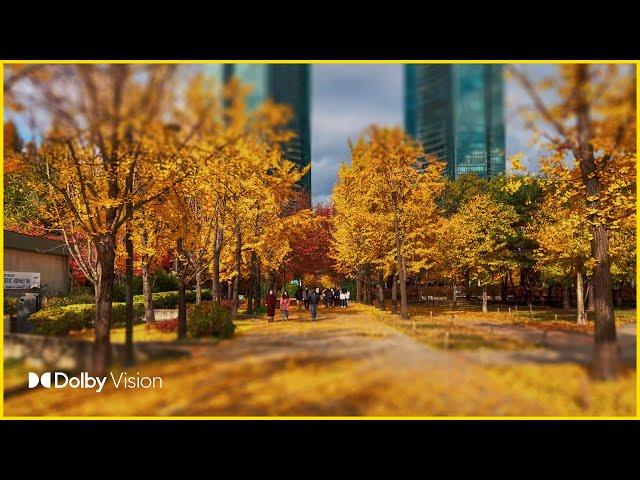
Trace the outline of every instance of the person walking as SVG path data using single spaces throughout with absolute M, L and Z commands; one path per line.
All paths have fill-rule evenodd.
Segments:
M 303 294 L 303 288 L 299 286 L 296 291 L 295 294 L 297 309 L 299 312 L 302 308 Z
M 340 288 L 335 288 L 334 291 L 334 297 L 333 299 L 334 307 L 339 307 L 340 305 Z
M 344 287 L 340 292 L 340 296 L 341 308 L 346 308 L 346 290 Z
M 311 317 L 311 321 L 315 321 L 317 317 L 317 309 L 320 302 L 320 290 L 321 289 L 317 288 L 311 292 L 309 296 L 309 302 Z
M 350 291 L 351 290 L 347 289 L 346 294 L 345 307 L 347 307 L 349 306 L 350 298 Z
M 289 308 L 291 299 L 290 298 L 288 292 L 284 291 L 282 294 L 280 302 L 281 316 L 281 320 L 288 320 L 289 312 Z
M 303 291 L 303 300 L 305 308 L 306 309 L 308 310 L 309 308 L 309 290 L 306 286 Z
M 267 317 L 269 323 L 273 322 L 275 316 L 276 300 L 276 295 L 274 289 L 270 289 L 267 296 L 266 300 L 267 310 Z
M 325 309 L 326 308 L 330 307 L 329 306 L 331 292 L 330 289 L 326 288 L 325 288 L 323 292 L 323 297 Z

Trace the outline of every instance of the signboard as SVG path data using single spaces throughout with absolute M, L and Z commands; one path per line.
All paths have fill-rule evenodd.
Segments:
M 41 274 L 34 272 L 10 272 L 4 271 L 4 289 L 23 289 L 40 288 L 40 284 Z

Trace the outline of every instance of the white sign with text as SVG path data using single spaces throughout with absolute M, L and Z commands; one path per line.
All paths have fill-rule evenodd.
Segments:
M 24 289 L 39 288 L 40 284 L 41 274 L 34 272 L 10 272 L 4 271 L 4 289 Z

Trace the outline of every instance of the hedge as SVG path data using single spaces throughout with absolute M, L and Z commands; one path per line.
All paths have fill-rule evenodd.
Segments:
M 29 319 L 32 323 L 34 327 L 34 333 L 45 335 L 66 335 L 72 330 L 80 330 L 94 326 L 93 325 L 95 314 L 95 305 L 91 304 L 79 304 L 43 309 L 31 315 Z M 112 304 L 112 326 L 118 326 L 125 324 L 126 314 L 126 303 L 117 302 Z M 144 304 L 138 302 L 134 302 L 134 317 L 139 318 L 144 317 Z
M 85 288 L 81 289 L 77 289 L 65 295 L 51 296 L 52 297 L 43 296 L 43 308 L 46 309 L 81 304 L 91 304 L 95 303 L 95 298 L 91 289 Z
M 160 292 L 152 294 L 154 308 L 164 309 L 167 308 L 176 308 L 178 304 L 178 291 L 170 291 L 168 292 Z M 185 294 L 185 299 L 186 303 L 195 303 L 195 291 L 188 290 Z M 211 300 L 212 298 L 211 290 L 207 289 L 202 289 L 202 300 Z M 134 303 L 139 302 L 144 303 L 144 295 L 136 295 L 134 298 Z
M 64 305 L 45 308 L 33 314 L 29 318 L 34 326 L 34 333 L 46 335 L 67 335 L 69 331 L 92 327 L 95 315 L 95 303 L 90 303 L 82 304 Z M 178 292 L 160 292 L 152 294 L 154 308 L 175 308 L 178 304 Z M 124 324 L 126 319 L 126 302 L 113 302 L 112 307 L 112 326 L 119 326 Z M 134 300 L 134 318 L 143 318 L 145 309 L 143 295 L 135 295 Z M 195 291 L 186 291 L 185 298 L 187 303 L 195 303 Z M 207 289 L 202 289 L 202 300 L 212 300 L 211 291 Z

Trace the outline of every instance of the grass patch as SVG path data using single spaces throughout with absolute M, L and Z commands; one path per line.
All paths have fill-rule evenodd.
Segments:
M 593 333 L 595 328 L 593 312 L 587 312 L 588 324 L 579 326 L 576 322 L 576 309 L 565 310 L 555 308 L 535 306 L 531 311 L 525 306 L 519 306 L 517 312 L 512 305 L 510 313 L 509 306 L 489 305 L 489 313 L 483 314 L 480 306 L 461 305 L 456 308 L 445 306 L 417 304 L 410 304 L 409 309 L 410 321 L 447 322 L 453 317 L 456 322 L 460 321 L 467 325 L 475 323 L 489 323 L 526 326 L 546 330 L 555 330 L 572 332 Z M 616 326 L 620 326 L 636 321 L 636 309 L 615 309 Z M 385 311 L 389 314 L 390 304 Z
M 491 367 L 486 370 L 495 383 L 494 388 L 504 392 L 512 392 L 524 401 L 538 402 L 555 415 L 566 416 L 635 416 L 636 402 L 636 372 L 632 369 L 623 370 L 619 378 L 615 381 L 597 382 L 591 379 L 587 368 L 572 364 L 546 365 L 526 364 L 506 367 Z
M 386 311 L 382 312 L 375 310 L 376 314 L 380 320 L 399 329 L 403 332 L 432 347 L 441 349 L 460 350 L 476 350 L 484 348 L 499 350 L 508 350 L 512 351 L 530 348 L 535 348 L 539 345 L 527 343 L 513 337 L 499 334 L 480 327 L 478 323 L 471 323 L 457 317 L 452 320 L 451 315 L 430 316 L 414 315 L 409 321 L 403 320 L 398 316 Z
M 133 335 L 134 342 L 176 342 L 176 332 L 163 332 L 153 328 L 148 328 L 146 324 L 134 324 Z M 125 327 L 117 327 L 112 329 L 111 330 L 111 342 L 116 343 L 125 343 Z M 92 328 L 79 331 L 74 331 L 70 332 L 69 337 L 74 338 L 79 338 L 87 340 L 94 340 L 94 331 Z
M 6 391 L 21 387 L 26 384 L 29 372 L 34 372 L 38 374 L 42 374 L 46 371 L 45 367 L 33 365 L 23 359 L 12 358 L 12 359 L 4 359 L 4 390 Z

